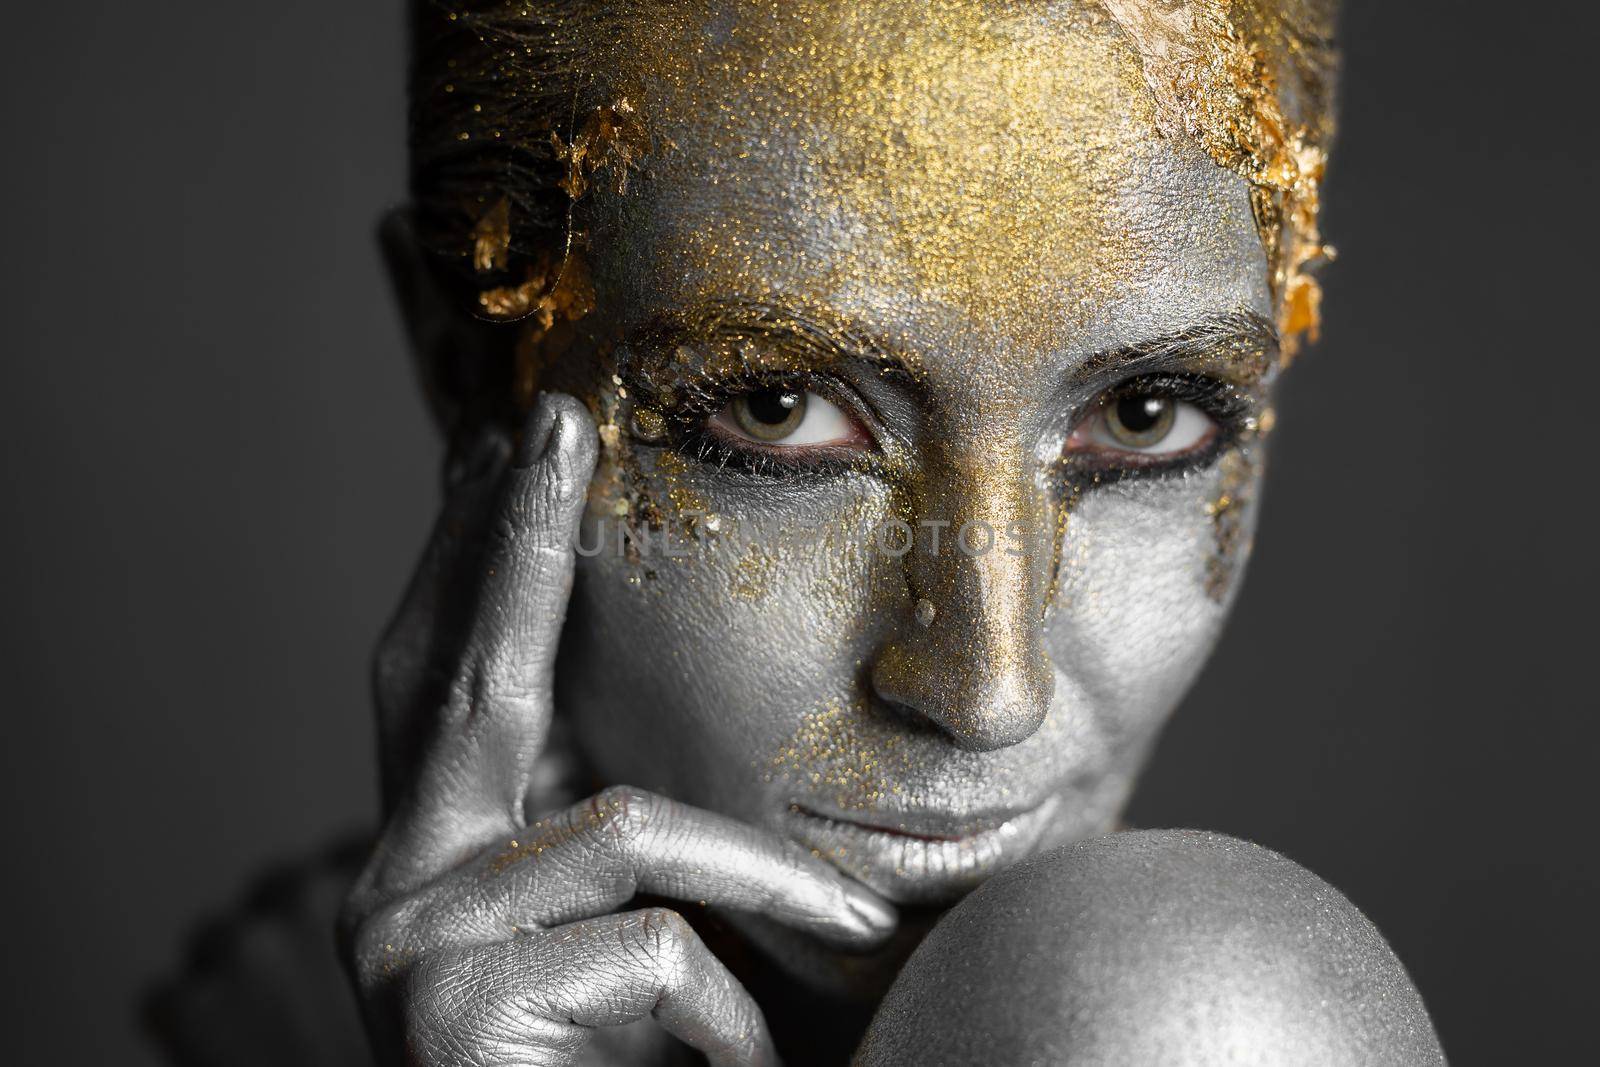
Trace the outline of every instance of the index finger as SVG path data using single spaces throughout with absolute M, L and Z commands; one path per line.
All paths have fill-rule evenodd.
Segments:
M 390 892 L 421 884 L 521 824 L 529 774 L 550 730 L 553 665 L 575 570 L 574 538 L 597 455 L 596 431 L 586 409 L 569 395 L 543 394 L 535 406 L 493 508 L 477 573 L 476 603 L 459 660 L 411 790 L 399 804 L 379 846 L 383 880 Z

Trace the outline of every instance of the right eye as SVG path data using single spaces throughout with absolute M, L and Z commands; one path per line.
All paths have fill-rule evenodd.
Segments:
M 736 447 L 748 444 L 762 446 L 762 451 L 838 447 L 859 448 L 868 445 L 869 438 L 852 417 L 831 401 L 816 392 L 797 387 L 781 386 L 753 390 L 735 396 L 724 408 L 707 421 L 707 428 Z

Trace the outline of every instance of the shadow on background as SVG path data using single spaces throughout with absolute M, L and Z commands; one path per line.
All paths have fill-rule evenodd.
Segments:
M 7 106 L 5 341 L 6 792 L 10 823 L 10 1044 L 18 1062 L 155 1063 L 134 1031 L 134 994 L 176 963 L 182 931 L 230 902 L 264 864 L 314 852 L 376 811 L 364 658 L 422 540 L 432 509 L 437 453 L 411 382 L 371 236 L 377 215 L 403 193 L 401 12 L 393 2 L 125 5 L 101 1 L 23 7 L 7 18 L 18 58 L 2 70 Z M 1592 363 L 1588 194 L 1600 178 L 1578 116 L 1593 25 L 1513 20 L 1503 4 L 1354 4 L 1348 20 L 1344 135 L 1336 156 L 1326 224 L 1343 257 L 1328 277 L 1328 335 L 1288 379 L 1255 566 L 1218 657 L 1166 736 L 1131 814 L 1134 823 L 1223 829 L 1280 849 L 1343 888 L 1387 933 L 1428 999 L 1453 1063 L 1571 1062 L 1587 1044 L 1597 887 L 1589 768 L 1600 736 L 1587 658 L 1594 638 Z

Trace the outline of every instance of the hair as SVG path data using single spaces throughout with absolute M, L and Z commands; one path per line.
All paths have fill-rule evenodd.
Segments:
M 497 210 L 506 213 L 507 255 L 495 265 L 502 274 L 518 258 L 538 257 L 563 240 L 571 198 L 562 185 L 565 169 L 560 138 L 571 140 L 586 71 L 583 59 L 606 6 L 591 0 L 412 0 L 409 96 L 410 190 L 414 224 L 421 246 L 455 274 L 485 274 L 477 260 L 477 238 Z

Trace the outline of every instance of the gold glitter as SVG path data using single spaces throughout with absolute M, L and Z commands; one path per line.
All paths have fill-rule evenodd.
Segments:
M 594 178 L 604 172 L 610 171 L 613 189 L 619 194 L 626 194 L 629 171 L 636 169 L 649 147 L 649 138 L 631 103 L 625 96 L 613 104 L 597 106 L 569 144 L 554 131 L 549 135 L 557 158 L 565 164 L 565 174 L 559 184 L 572 200 L 579 200 L 586 194 Z
M 1215 161 L 1250 181 L 1258 228 L 1268 252 L 1285 360 L 1295 355 L 1302 338 L 1315 342 L 1320 332 L 1321 289 L 1309 268 L 1333 255 L 1322 240 L 1319 227 L 1320 195 L 1332 125 L 1330 90 L 1334 64 L 1326 26 L 1332 5 L 1289 0 L 1271 4 L 1222 0 L 1100 0 L 1134 42 L 1142 59 L 1146 81 L 1158 104 L 1158 124 L 1165 135 L 1195 137 Z M 1311 95 L 1298 122 L 1286 115 L 1279 79 L 1292 70 L 1301 77 L 1300 95 Z M 1259 31 L 1248 40 L 1240 26 Z M 1275 53 L 1287 59 L 1274 64 Z
M 473 267 L 479 274 L 506 270 L 510 245 L 510 200 L 503 195 L 495 204 L 478 222 L 474 229 L 474 246 Z
M 976 322 L 1033 352 L 1070 343 L 1070 330 L 1148 251 L 1141 236 L 1116 223 L 1128 185 L 1147 172 L 1154 112 L 1136 56 L 1078 11 L 1032 17 L 965 0 L 935 6 L 859 5 L 830 0 L 794 0 L 730 22 L 710 57 L 702 33 L 716 12 L 704 2 L 676 5 L 670 15 L 628 26 L 616 60 L 635 93 L 648 99 L 652 126 L 700 145 L 709 158 L 684 161 L 665 153 L 652 167 L 664 175 L 690 164 L 696 179 L 723 188 L 730 204 L 748 201 L 771 211 L 832 219 L 839 244 L 820 263 L 761 223 L 738 213 L 697 219 L 694 228 L 672 235 L 684 269 L 663 266 L 693 289 L 674 298 L 680 307 L 731 293 L 795 300 L 791 276 L 798 256 L 818 318 L 846 319 L 875 293 L 898 291 L 953 326 Z M 774 186 L 769 169 L 737 166 L 737 161 L 758 148 L 792 165 L 799 180 Z M 1045 293 L 1069 305 L 1044 314 L 1038 303 Z M 918 345 L 903 342 L 896 354 L 914 352 Z
M 792 736 L 768 763 L 767 779 L 786 778 L 808 787 L 814 796 L 830 798 L 840 810 L 868 810 L 902 791 L 901 783 L 911 777 L 913 755 L 904 748 L 904 735 L 897 730 L 876 728 L 869 717 L 871 713 L 862 700 L 847 702 L 833 698 L 803 718 Z
M 488 318 L 523 323 L 514 348 L 513 398 L 520 408 L 527 408 L 538 391 L 544 372 L 574 341 L 573 325 L 593 312 L 595 300 L 585 257 L 579 254 L 566 255 L 558 264 L 550 256 L 528 269 L 524 283 L 480 293 L 480 307 Z
M 748 545 L 732 569 L 730 591 L 733 596 L 741 600 L 754 601 L 765 599 L 769 595 L 772 582 L 779 569 L 779 557 L 764 545 L 753 543 Z
M 692 513 L 703 514 L 709 511 L 709 506 L 705 498 L 685 484 L 684 477 L 690 469 L 689 461 L 676 451 L 662 451 L 657 455 L 656 472 L 661 476 L 674 517 L 678 519 L 681 528 L 685 516 Z
M 1222 603 L 1227 599 L 1242 559 L 1251 550 L 1247 518 L 1251 489 L 1259 472 L 1248 448 L 1236 448 L 1225 453 L 1219 461 L 1220 476 L 1218 494 L 1205 505 L 1206 512 L 1213 522 L 1215 548 L 1206 561 L 1206 593 L 1215 603 Z
M 632 429 L 634 434 L 642 440 L 648 442 L 656 442 L 665 438 L 667 431 L 666 421 L 660 411 L 652 407 L 641 405 L 635 407 L 632 416 Z
M 515 838 L 507 842 L 504 848 L 489 859 L 486 869 L 487 876 L 499 876 L 512 867 L 524 862 L 537 859 L 545 851 L 603 829 L 610 823 L 629 816 L 622 800 L 603 796 L 593 798 L 580 813 L 568 813 L 540 820 L 528 826 Z

